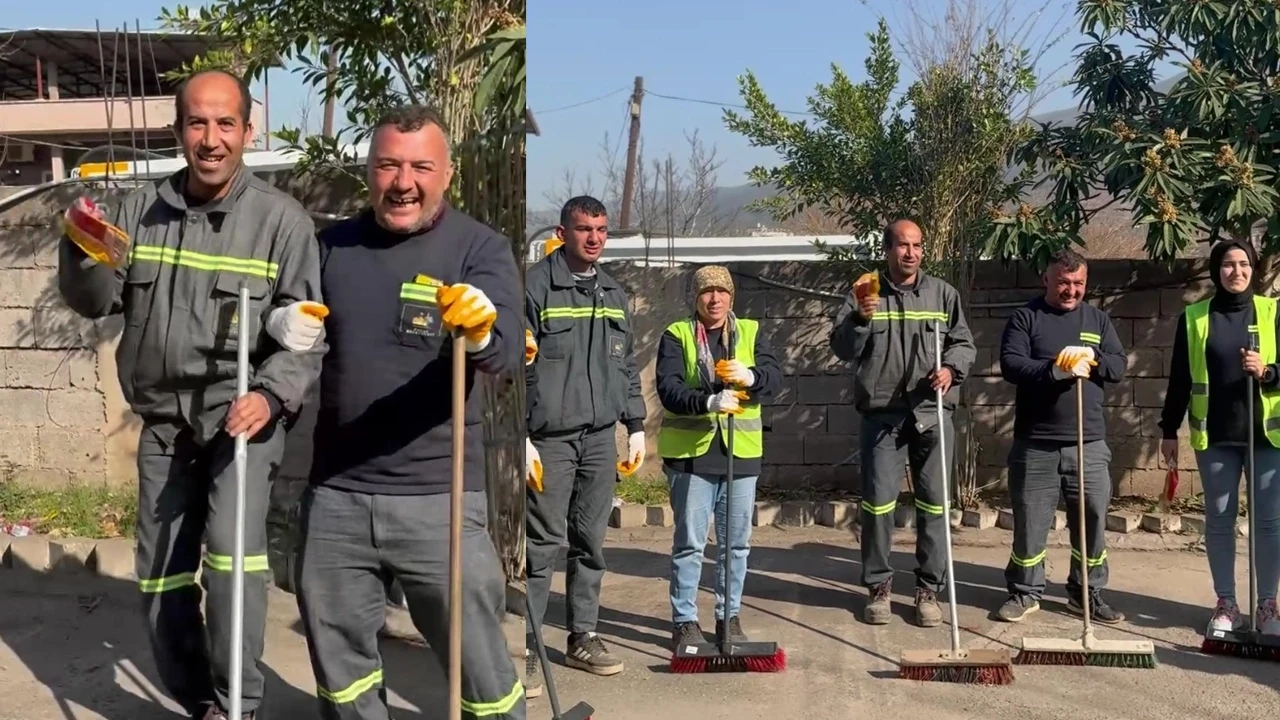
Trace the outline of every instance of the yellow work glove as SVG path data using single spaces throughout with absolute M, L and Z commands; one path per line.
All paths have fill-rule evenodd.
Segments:
M 1086 346 L 1068 346 L 1060 352 L 1055 362 L 1057 368 L 1068 376 L 1084 378 L 1088 377 L 1092 367 L 1097 365 L 1093 349 Z
M 525 455 L 525 465 L 526 483 L 528 487 L 540 494 L 543 490 L 543 469 L 539 454 L 530 439 L 526 438 Z
M 739 402 L 748 399 L 748 392 L 729 388 L 721 391 L 711 396 L 708 401 L 708 413 L 724 413 L 738 415 L 744 411 Z
M 630 476 L 643 464 L 646 447 L 645 435 L 642 430 L 629 435 L 628 442 L 628 460 L 617 462 L 617 471 L 624 476 Z
M 496 318 L 496 308 L 481 290 L 471 285 L 461 283 L 445 287 L 438 291 L 437 300 L 442 316 L 442 322 L 446 330 L 460 329 L 466 338 L 466 350 L 472 353 L 479 352 L 489 345 L 492 339 L 492 328 Z
M 755 382 L 754 372 L 743 363 L 737 360 L 722 360 L 716 363 L 715 371 L 719 379 L 724 383 L 744 388 L 751 387 Z
M 526 366 L 532 364 L 537 355 L 538 347 L 535 339 L 531 330 L 526 327 L 525 334 L 525 362 Z

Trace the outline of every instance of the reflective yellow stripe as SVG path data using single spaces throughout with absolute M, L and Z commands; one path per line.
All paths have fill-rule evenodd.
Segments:
M 317 686 L 317 695 L 321 698 L 335 704 L 342 704 L 352 702 L 362 694 L 380 685 L 383 681 L 383 669 L 378 669 L 367 676 L 356 681 L 346 688 L 336 692 L 330 691 L 322 687 Z
M 1090 558 L 1086 563 L 1088 567 L 1099 567 L 1105 563 L 1107 558 L 1107 552 L 1105 549 L 1101 555 L 1096 558 Z M 1077 550 L 1073 549 L 1071 551 L 1071 557 L 1077 561 L 1081 560 L 1081 555 Z
M 189 587 L 195 585 L 196 573 L 192 572 L 151 579 L 139 579 L 138 583 L 142 593 L 159 593 Z
M 919 499 L 915 499 L 914 501 L 916 508 L 926 513 L 936 515 L 940 515 L 944 514 L 944 508 L 940 505 L 935 505 L 929 504 Z
M 232 572 L 233 568 L 233 560 L 231 556 L 207 553 L 204 562 L 205 567 L 213 571 Z M 265 572 L 269 570 L 268 563 L 268 556 L 264 555 L 246 556 L 244 560 L 244 572 Z
M 472 702 L 465 699 L 461 700 L 461 710 L 476 717 L 483 717 L 507 714 L 512 710 L 522 697 L 524 689 L 518 678 L 510 691 L 503 699 L 492 702 Z
M 146 261 L 185 267 L 207 271 L 228 271 L 268 279 L 275 279 L 278 273 L 278 264 L 261 260 L 212 255 L 186 250 L 165 247 L 141 245 L 133 245 L 130 251 L 130 261 Z
M 433 286 L 415 283 L 402 283 L 400 290 L 400 299 L 425 302 L 431 304 L 437 304 L 437 287 Z
M 1010 558 L 1011 562 L 1016 565 L 1025 568 L 1031 568 L 1043 562 L 1047 554 L 1047 549 L 1029 558 L 1021 558 L 1012 552 Z
M 872 317 L 872 321 L 906 320 L 927 321 L 946 321 L 950 318 L 947 313 L 935 311 L 877 311 Z
M 555 318 L 580 319 L 600 319 L 604 318 L 625 319 L 625 313 L 623 309 L 603 307 L 555 307 L 542 310 L 540 316 L 543 321 Z
M 1081 332 L 1079 337 L 1081 342 L 1085 343 L 1100 344 L 1101 342 L 1101 335 L 1087 332 Z
M 866 501 L 861 501 L 861 508 L 869 514 L 878 516 L 892 512 L 896 507 L 896 500 L 883 505 L 875 506 Z

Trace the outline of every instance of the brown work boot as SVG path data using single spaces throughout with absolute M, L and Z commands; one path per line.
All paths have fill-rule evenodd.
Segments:
M 916 617 L 916 623 L 921 627 L 929 628 L 939 626 L 942 620 L 942 612 L 937 600 L 936 594 L 932 591 L 924 588 L 917 588 L 915 597 Z
M 868 600 L 864 612 L 864 622 L 873 625 L 884 625 L 889 623 L 892 616 L 891 603 L 892 581 L 888 580 L 870 589 Z

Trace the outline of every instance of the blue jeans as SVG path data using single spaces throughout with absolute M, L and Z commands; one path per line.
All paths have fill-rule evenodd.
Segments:
M 1236 528 L 1241 481 L 1245 471 L 1245 446 L 1213 445 L 1195 453 L 1205 495 L 1205 546 L 1216 596 L 1235 599 L 1235 574 Z M 1254 520 L 1259 600 L 1275 599 L 1280 581 L 1280 451 L 1261 438 L 1254 452 L 1255 476 L 1255 497 L 1249 511 Z
M 720 554 L 716 562 L 716 619 L 738 616 L 746 573 L 757 477 L 733 477 L 733 533 L 726 543 L 725 508 L 725 476 L 703 477 L 667 469 L 675 527 L 673 542 L 670 589 L 673 623 L 697 621 L 696 598 L 700 582 L 704 553 L 713 506 L 715 511 L 717 544 Z M 731 548 L 727 606 L 721 589 L 724 583 L 723 562 L 726 547 Z

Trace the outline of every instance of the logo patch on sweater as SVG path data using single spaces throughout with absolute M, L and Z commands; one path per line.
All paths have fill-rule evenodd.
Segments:
M 439 336 L 441 329 L 441 319 L 437 309 L 426 305 L 409 303 L 402 306 L 402 310 L 399 328 L 401 333 L 408 335 L 415 335 L 425 337 Z
M 611 359 L 618 361 L 622 360 L 624 356 L 625 344 L 623 335 L 619 334 L 609 334 L 608 341 L 609 352 Z

